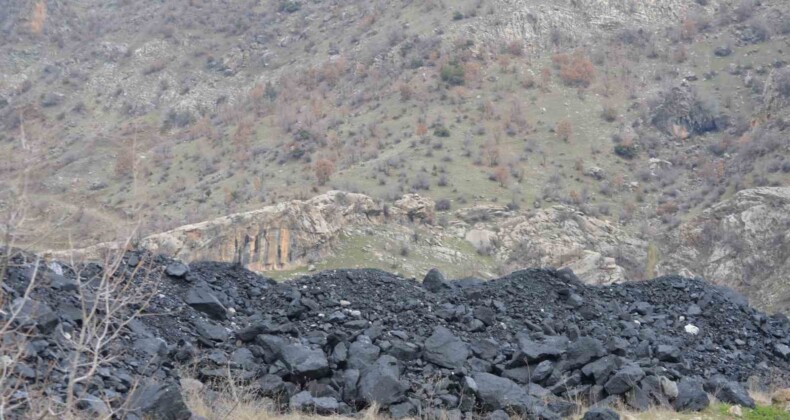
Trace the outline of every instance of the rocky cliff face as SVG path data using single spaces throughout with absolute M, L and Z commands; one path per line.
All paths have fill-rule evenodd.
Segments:
M 670 234 L 660 252 L 654 248 L 653 263 L 648 264 L 649 242 L 627 232 L 615 224 L 583 213 L 571 207 L 559 205 L 535 210 L 513 211 L 501 206 L 481 205 L 458 210 L 447 228 L 429 224 L 434 220 L 434 201 L 417 195 L 408 195 L 388 206 L 364 195 L 332 191 L 305 201 L 293 201 L 186 226 L 146 237 L 139 241 L 139 248 L 175 257 L 185 261 L 208 260 L 236 263 L 257 272 L 295 269 L 326 258 L 332 254 L 341 235 L 363 230 L 375 236 L 375 228 L 383 224 L 402 225 L 406 237 L 414 234 L 431 236 L 440 247 L 425 245 L 427 253 L 462 253 L 457 249 L 445 249 L 451 238 L 460 238 L 473 245 L 479 254 L 492 256 L 503 273 L 534 266 L 568 267 L 586 284 L 607 284 L 641 279 L 656 274 L 677 274 L 703 277 L 714 283 L 729 286 L 743 293 L 757 306 L 776 311 L 790 309 L 790 288 L 785 284 L 790 275 L 790 187 L 745 189 L 730 199 L 716 205 Z M 104 251 L 118 248 L 120 244 L 100 244 L 75 252 L 79 257 L 98 259 Z M 52 253 L 55 258 L 66 258 L 68 253 Z M 420 258 L 418 252 L 408 258 Z M 656 262 L 655 270 L 648 267 Z
M 413 194 L 407 195 L 389 207 L 365 195 L 331 191 L 305 201 L 290 201 L 249 212 L 235 214 L 203 222 L 180 227 L 173 230 L 145 237 L 137 244 L 139 248 L 175 257 L 186 261 L 207 260 L 238 263 L 253 271 L 283 270 L 299 266 L 326 256 L 343 228 L 355 225 L 373 225 L 385 222 L 411 222 L 430 221 L 433 217 L 434 201 Z M 100 244 L 75 252 L 81 257 L 92 259 L 99 258 L 104 251 L 118 248 L 119 244 Z M 53 256 L 63 258 L 64 252 L 52 252 Z
M 683 225 L 672 241 L 669 255 L 663 259 L 659 269 L 664 273 L 685 272 L 700 275 L 712 282 L 732 287 L 742 292 L 757 306 L 776 311 L 783 311 L 790 308 L 790 289 L 787 284 L 790 274 L 790 187 L 766 187 L 740 191 L 735 196 L 712 207 L 693 220 Z
M 499 0 L 497 7 L 498 13 L 487 18 L 484 24 L 475 26 L 473 32 L 492 39 L 524 39 L 534 48 L 546 47 L 553 44 L 564 44 L 569 41 L 576 42 L 589 40 L 607 31 L 624 27 L 654 28 L 678 22 L 683 14 L 693 9 L 699 12 L 713 11 L 719 5 L 728 1 L 710 1 L 705 7 L 693 2 L 678 0 L 631 1 L 625 0 L 581 0 L 547 1 Z
M 608 221 L 587 215 L 571 207 L 559 205 L 534 211 L 512 212 L 503 207 L 480 206 L 457 211 L 457 216 L 464 221 L 465 238 L 480 250 L 490 249 L 511 270 L 529 266 L 570 267 L 584 283 L 591 284 L 605 284 L 634 279 L 616 260 L 617 256 L 624 253 L 634 260 L 643 261 L 646 255 L 647 243 L 631 237 L 615 225 Z

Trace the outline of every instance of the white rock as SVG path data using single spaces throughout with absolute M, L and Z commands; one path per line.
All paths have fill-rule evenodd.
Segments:
M 684 329 L 685 329 L 685 332 L 692 335 L 697 335 L 699 332 L 700 331 L 698 327 L 693 325 L 694 324 L 687 324 Z
M 660 384 L 662 391 L 665 395 L 671 399 L 677 398 L 679 391 L 677 385 L 674 381 L 662 376 L 659 380 L 660 380 Z
M 729 408 L 728 413 L 733 416 L 739 418 L 743 416 L 743 414 L 741 406 L 737 405 L 736 405 Z
M 49 265 L 50 270 L 52 270 L 55 274 L 59 275 L 63 275 L 63 271 L 62 268 L 59 263 L 55 262 L 51 262 Z
M 350 306 L 351 304 L 351 302 L 346 300 L 340 300 L 340 302 L 339 302 L 341 306 Z

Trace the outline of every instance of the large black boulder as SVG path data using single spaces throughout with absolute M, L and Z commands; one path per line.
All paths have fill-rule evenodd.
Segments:
M 449 289 L 450 287 L 445 278 L 443 274 L 437 269 L 433 268 L 428 272 L 424 278 L 422 283 L 424 288 L 431 292 L 436 293 L 444 289 Z
M 450 369 L 456 369 L 461 368 L 469 355 L 469 350 L 468 345 L 452 333 L 449 329 L 439 326 L 434 329 L 432 334 L 424 343 L 423 358 L 427 361 L 442 367 Z
M 719 400 L 730 404 L 739 405 L 750 408 L 755 408 L 755 402 L 741 384 L 737 382 L 729 380 L 725 377 L 720 375 L 716 375 L 705 382 L 704 387 L 705 390 Z
M 568 368 L 573 369 L 579 368 L 607 354 L 602 343 L 596 338 L 584 336 L 579 338 L 568 346 L 567 356 Z
M 608 381 L 604 384 L 604 388 L 609 395 L 617 395 L 622 394 L 634 388 L 645 375 L 645 371 L 638 366 L 633 364 L 629 364 L 621 368 L 612 375 Z
M 702 383 L 698 380 L 690 378 L 683 378 L 677 385 L 678 391 L 678 395 L 673 403 L 673 407 L 678 411 L 701 411 L 708 407 L 710 402 L 707 392 L 704 389 Z
M 135 414 L 141 418 L 156 420 L 187 420 L 191 418 L 192 414 L 184 402 L 183 397 L 177 385 L 173 383 L 161 383 L 149 381 L 138 386 L 130 397 L 128 403 L 128 411 Z
M 405 391 L 410 387 L 406 383 L 400 380 L 400 374 L 401 368 L 398 360 L 393 357 L 388 355 L 383 355 L 372 365 L 367 367 L 361 374 L 358 386 L 358 394 L 360 399 L 369 404 L 376 403 L 381 407 L 385 408 L 394 403 L 401 401 L 405 396 Z
M 479 372 L 472 375 L 473 382 L 472 386 L 477 398 L 486 409 L 491 411 L 500 410 L 521 414 L 525 414 L 529 418 L 543 418 L 547 419 L 560 418 L 557 414 L 550 411 L 541 400 L 531 396 L 525 389 L 509 379 L 486 373 Z
M 603 407 L 593 407 L 586 412 L 582 418 L 582 420 L 620 420 L 620 416 L 613 410 L 609 408 Z
M 530 362 L 539 362 L 547 359 L 558 358 L 565 353 L 569 343 L 568 337 L 562 336 L 550 336 L 544 337 L 538 340 L 532 340 L 526 332 L 523 332 L 518 335 L 518 341 L 520 353 L 517 354 L 516 358 L 525 358 Z
M 291 374 L 298 380 L 307 379 L 314 379 L 326 376 L 330 373 L 329 364 L 326 356 L 321 349 L 312 349 L 306 346 L 298 344 L 290 344 L 283 348 L 280 355 L 281 359 L 289 369 Z
M 204 283 L 198 283 L 189 289 L 185 297 L 185 302 L 196 310 L 204 313 L 210 317 L 217 320 L 225 320 L 227 316 L 226 308 L 221 303 L 213 293 L 210 287 Z

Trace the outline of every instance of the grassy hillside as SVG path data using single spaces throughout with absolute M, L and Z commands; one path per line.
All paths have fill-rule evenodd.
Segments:
M 19 203 L 22 191 L 28 218 L 38 222 L 19 239 L 29 245 L 50 248 L 114 238 L 137 228 L 146 233 L 293 198 L 303 198 L 331 188 L 366 193 L 386 201 L 413 190 L 455 209 L 477 202 L 509 203 L 516 208 L 567 202 L 644 232 L 664 231 L 713 202 L 750 186 L 786 184 L 790 178 L 786 112 L 790 94 L 788 9 L 784 1 L 694 1 L 667 16 L 635 13 L 623 22 L 590 24 L 588 4 L 570 3 L 553 10 L 537 1 L 517 7 L 503 0 L 456 2 L 210 1 L 62 2 L 51 0 L 10 8 L 0 19 L 3 24 L 0 66 L 0 154 L 11 157 L 0 162 L 0 198 L 4 214 Z M 512 31 L 512 7 L 536 18 L 522 33 Z

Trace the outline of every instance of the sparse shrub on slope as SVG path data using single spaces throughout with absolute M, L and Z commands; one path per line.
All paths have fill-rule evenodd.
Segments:
M 595 67 L 588 57 L 577 52 L 566 60 L 560 63 L 560 77 L 565 84 L 573 86 L 587 87 L 594 81 L 596 76 Z
M 452 86 L 459 86 L 464 84 L 465 80 L 465 73 L 463 67 L 456 61 L 452 61 L 442 66 L 440 70 L 441 80 Z
M 680 85 L 667 90 L 659 94 L 652 104 L 652 117 L 651 121 L 654 126 L 667 134 L 677 136 L 677 132 L 684 132 L 690 135 L 701 134 L 721 129 L 725 124 L 725 120 L 719 113 L 717 104 L 710 99 L 701 97 L 695 89 L 686 85 Z

